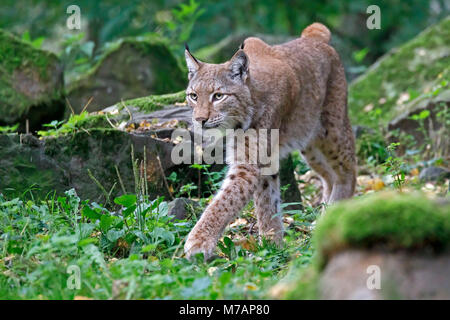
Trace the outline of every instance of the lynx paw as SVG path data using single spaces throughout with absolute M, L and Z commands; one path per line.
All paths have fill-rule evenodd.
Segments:
M 191 259 L 195 254 L 199 253 L 203 253 L 205 261 L 209 259 L 213 255 L 216 245 L 217 241 L 214 239 L 205 238 L 196 236 L 197 235 L 190 233 L 185 243 L 184 250 L 187 259 Z

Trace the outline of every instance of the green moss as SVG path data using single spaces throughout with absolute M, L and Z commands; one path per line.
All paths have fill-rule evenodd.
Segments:
M 432 247 L 436 249 L 448 248 L 450 244 L 450 204 L 440 205 L 420 194 L 400 194 L 392 192 L 382 192 L 338 203 L 329 209 L 325 216 L 319 219 L 313 240 L 317 249 L 316 253 L 321 266 L 334 254 L 350 247 L 357 248 L 368 248 L 376 246 L 381 246 L 391 249 L 418 249 L 426 247 Z
M 61 71 L 58 59 L 53 53 L 38 49 L 14 36 L 6 31 L 0 30 L 0 122 L 13 123 L 20 120 L 30 112 L 45 113 L 54 115 L 60 113 L 58 109 L 61 102 L 63 81 L 59 78 Z M 37 107 L 42 110 L 36 110 L 31 107 Z M 33 122 L 33 116 L 27 116 Z
M 32 45 L 23 41 L 6 31 L 0 30 L 0 70 L 6 72 L 10 73 L 19 68 L 33 66 L 39 71 L 39 75 L 44 79 L 47 79 L 48 75 L 47 69 L 49 64 L 57 62 L 57 57 L 52 53 L 34 48 Z
M 174 87 L 181 87 L 185 85 L 184 69 L 169 49 L 168 44 L 162 39 L 155 37 L 138 37 L 136 38 L 124 38 L 108 44 L 106 49 L 94 66 L 69 85 L 68 92 L 76 89 L 82 83 L 90 80 L 90 78 L 96 78 L 101 70 L 102 65 L 114 54 L 127 47 L 134 49 L 143 57 L 152 57 L 152 63 L 155 67 L 153 72 L 157 72 L 156 80 L 158 79 L 157 87 L 155 91 L 160 93 L 172 91 Z M 130 57 L 123 64 L 132 63 L 136 57 Z M 125 74 L 128 70 L 122 70 Z M 116 74 L 115 76 L 124 77 Z M 126 78 L 132 78 L 132 75 Z
M 374 109 L 381 108 L 381 120 L 384 125 L 402 111 L 401 104 L 397 105 L 397 101 L 402 93 L 414 92 L 418 94 L 431 89 L 436 82 L 450 78 L 450 26 L 450 15 L 438 24 L 429 28 L 410 41 L 398 48 L 393 50 L 387 54 L 376 63 L 362 76 L 354 81 L 349 88 L 349 104 L 350 116 L 353 122 L 374 127 L 380 124 L 372 120 L 364 110 L 365 106 L 372 104 Z
M 161 109 L 167 105 L 184 102 L 186 98 L 185 91 L 181 91 L 179 92 L 170 94 L 160 95 L 152 95 L 145 97 L 127 100 L 122 103 L 128 106 L 132 106 L 137 108 L 142 111 L 146 111 L 149 112 Z
M 297 269 L 291 270 L 291 274 L 278 283 L 276 288 L 282 292 L 275 298 L 286 300 L 314 300 L 319 299 L 319 273 L 317 269 L 312 265 L 302 269 Z
M 332 255 L 350 248 L 383 248 L 387 250 L 408 249 L 406 250 L 430 248 L 437 250 L 445 250 L 450 248 L 450 203 L 443 204 L 430 200 L 420 193 L 402 194 L 391 192 L 379 192 L 379 193 L 363 196 L 359 198 L 343 201 L 329 208 L 325 215 L 319 219 L 312 240 L 315 252 L 310 264 L 306 268 L 292 267 L 288 275 L 276 286 L 282 286 L 282 294 L 276 298 L 289 299 L 319 299 L 319 285 L 320 273 Z
M 85 111 L 80 114 L 71 114 L 67 120 L 56 125 L 56 120 L 54 126 L 47 125 L 47 129 L 45 130 L 38 131 L 38 135 L 42 137 L 58 137 L 66 135 L 71 135 L 78 132 L 83 131 L 89 132 L 94 129 L 98 131 L 106 132 L 111 130 L 115 131 L 116 129 L 111 126 L 104 114 L 95 114 Z M 149 112 L 161 109 L 166 106 L 179 102 L 180 103 L 185 101 L 185 91 L 181 91 L 176 93 L 163 95 L 153 95 L 124 101 L 117 104 L 118 110 L 122 110 L 124 106 L 138 108 L 140 111 Z M 109 116 L 110 120 L 121 121 L 122 115 L 114 115 Z M 125 115 L 128 119 L 128 114 Z
M 69 134 L 73 134 L 80 131 L 87 131 L 95 129 L 99 129 L 105 131 L 111 130 L 115 130 L 107 120 L 105 115 L 95 114 L 90 114 L 85 111 L 78 115 L 74 114 L 70 115 L 69 119 L 61 124 L 56 124 L 52 127 L 48 127 L 50 129 L 38 131 L 38 135 L 42 137 L 46 137 L 51 136 L 56 137 L 65 135 Z
M 165 42 L 157 38 L 139 37 L 137 38 L 126 38 L 110 44 L 94 67 L 68 85 L 67 91 L 70 102 L 77 113 L 83 109 L 89 99 L 93 97 L 92 103 L 89 104 L 88 111 L 98 111 L 103 107 L 111 105 L 119 101 L 145 96 L 151 94 L 164 94 L 181 90 L 185 88 L 187 81 L 186 73 Z
M 27 141 L 22 141 L 20 135 L 15 134 L 0 134 L 0 192 L 9 197 L 14 197 L 21 196 L 31 189 L 34 196 L 39 196 L 43 198 L 53 189 L 61 187 L 59 179 L 59 173 L 49 168 L 38 168 L 33 159 L 38 159 L 40 155 L 36 149 L 28 147 Z

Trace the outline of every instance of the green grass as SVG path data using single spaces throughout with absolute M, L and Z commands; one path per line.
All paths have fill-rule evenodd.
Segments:
M 289 213 L 294 222 L 287 228 L 285 248 L 276 248 L 265 242 L 261 245 L 250 240 L 247 246 L 230 241 L 247 234 L 242 226 L 231 227 L 227 230 L 219 251 L 219 258 L 208 263 L 203 262 L 201 258 L 191 263 L 183 257 L 184 239 L 195 223 L 195 215 L 190 220 L 174 221 L 167 213 L 167 203 L 161 198 L 151 200 L 140 199 L 134 195 L 127 195 L 116 198 L 114 211 L 94 202 L 81 201 L 73 189 L 66 192 L 64 197 L 49 197 L 44 200 L 5 199 L 0 193 L 0 299 L 72 299 L 78 296 L 100 299 L 246 299 L 268 298 L 267 290 L 286 274 L 290 261 L 300 255 L 307 262 L 312 253 L 309 243 L 309 234 L 299 230 L 313 221 L 318 213 L 313 210 Z M 80 289 L 70 289 L 73 280 L 71 268 L 80 269 Z M 253 218 L 250 204 L 243 214 L 250 222 Z

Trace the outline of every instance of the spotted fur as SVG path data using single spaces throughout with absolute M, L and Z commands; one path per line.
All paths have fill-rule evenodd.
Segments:
M 328 44 L 331 32 L 322 24 L 314 23 L 303 31 L 302 36 L 294 40 L 280 45 L 270 46 L 257 38 L 248 38 L 230 60 L 222 64 L 208 64 L 195 59 L 187 49 L 185 53 L 190 79 L 186 93 L 188 102 L 193 108 L 193 119 L 207 127 L 269 129 L 279 129 L 281 158 L 296 149 L 300 151 L 309 166 L 319 174 L 323 183 L 323 202 L 328 203 L 353 196 L 356 177 L 355 166 L 354 139 L 347 113 L 347 86 L 343 67 L 337 52 Z M 221 188 L 190 233 L 185 244 L 185 252 L 188 257 L 203 251 L 206 259 L 213 254 L 217 242 L 226 227 L 253 196 L 260 235 L 281 244 L 283 235 L 283 228 L 280 214 L 280 188 L 278 175 L 265 176 L 261 174 L 261 165 L 237 162 L 235 158 L 246 156 L 254 148 L 254 144 L 246 144 L 245 155 L 237 155 L 236 149 L 227 148 L 227 158 L 230 168 Z

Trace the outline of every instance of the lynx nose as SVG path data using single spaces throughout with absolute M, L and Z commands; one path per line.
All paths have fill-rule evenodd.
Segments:
M 203 117 L 197 117 L 194 119 L 198 122 L 203 126 L 208 119 Z

